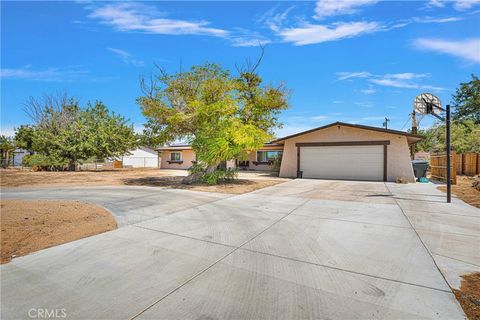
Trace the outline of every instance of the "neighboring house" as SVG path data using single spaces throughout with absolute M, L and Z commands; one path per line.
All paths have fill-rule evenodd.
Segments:
M 416 135 L 400 131 L 368 126 L 336 122 L 331 124 L 277 139 L 251 154 L 248 161 L 234 161 L 237 167 L 252 170 L 271 170 L 272 159 L 276 156 L 283 154 L 279 173 L 279 177 L 291 177 L 377 181 L 396 181 L 398 177 L 409 182 L 415 182 L 410 156 L 409 146 L 423 139 L 421 135 Z M 162 154 L 162 168 L 188 169 L 195 161 L 195 155 L 191 147 L 187 145 L 181 146 L 168 146 L 158 149 Z
M 158 152 L 150 148 L 141 146 L 134 150 L 130 151 L 130 155 L 123 156 L 121 160 L 122 162 L 122 166 L 125 167 L 142 168 L 144 167 L 159 168 L 159 156 Z
M 11 165 L 16 166 L 22 166 L 23 160 L 23 158 L 27 155 L 34 154 L 31 152 L 23 149 L 17 148 L 12 153 L 11 151 L 12 155 Z

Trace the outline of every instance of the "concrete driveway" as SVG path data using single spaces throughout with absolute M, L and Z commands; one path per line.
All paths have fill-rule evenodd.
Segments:
M 305 180 L 294 180 L 271 187 L 237 196 L 140 187 L 78 188 L 56 190 L 3 190 L 3 198 L 57 198 L 84 199 L 104 205 L 115 214 L 121 227 L 117 230 L 48 249 L 20 258 L 1 266 L 2 319 L 28 318 L 29 309 L 63 309 L 69 319 L 292 319 L 304 318 L 357 319 L 361 318 L 396 319 L 461 319 L 465 317 L 450 288 L 459 286 L 459 274 L 480 270 L 480 211 L 456 199 L 449 206 L 444 201 L 444 195 L 431 184 L 398 185 L 386 183 Z

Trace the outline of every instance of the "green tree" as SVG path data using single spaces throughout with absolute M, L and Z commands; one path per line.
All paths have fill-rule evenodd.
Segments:
M 280 112 L 288 107 L 287 94 L 283 84 L 278 86 L 264 85 L 261 78 L 255 71 L 258 63 L 254 66 L 248 66 L 234 76 L 216 64 L 207 64 L 193 67 L 189 70 L 171 74 L 161 71 L 160 75 L 153 79 L 150 85 L 141 84 L 145 95 L 137 99 L 143 113 L 148 120 L 145 133 L 158 143 L 163 143 L 179 140 L 186 140 L 191 143 L 202 170 L 195 169 L 196 174 L 189 177 L 185 182 L 195 181 L 204 175 L 213 173 L 220 163 L 232 159 L 245 159 L 248 153 L 259 148 L 273 137 L 273 129 L 280 126 L 278 118 Z
M 8 167 L 10 163 L 11 153 L 13 151 L 16 149 L 16 144 L 14 140 L 9 137 L 2 135 L 0 137 L 1 161 L 1 166 L 4 168 Z
M 458 87 L 455 93 L 452 97 L 452 107 L 454 108 L 453 117 L 454 120 L 462 121 L 465 120 L 473 120 L 476 125 L 480 124 L 480 79 L 476 76 L 472 74 L 471 77 L 473 78 L 468 82 L 464 83 L 460 83 L 459 89 Z
M 101 101 L 97 101 L 94 105 L 90 105 L 84 110 L 82 110 L 79 121 L 80 126 L 83 130 L 82 134 L 85 140 L 86 148 L 85 152 L 91 157 L 99 159 L 112 158 L 116 158 L 127 154 L 138 145 L 138 137 L 135 133 L 132 126 L 128 125 L 128 121 L 123 117 L 110 111 Z
M 27 151 L 32 151 L 34 147 L 33 145 L 34 141 L 35 129 L 33 126 L 29 125 L 21 125 L 20 127 L 15 130 L 15 140 L 17 144 L 17 147 L 23 149 Z
M 463 121 L 453 121 L 451 127 L 451 148 L 458 153 L 471 152 L 480 152 L 480 127 L 472 120 L 467 120 Z M 424 135 L 426 138 L 417 144 L 417 148 L 419 151 L 434 152 L 440 152 L 445 151 L 445 137 L 446 133 L 444 124 L 438 124 L 426 130 L 420 130 L 419 134 Z
M 16 138 L 20 144 L 26 146 L 30 150 L 38 153 L 43 156 L 40 160 L 44 163 L 48 161 L 54 166 L 67 162 L 70 170 L 74 170 L 78 162 L 94 157 L 98 159 L 113 158 L 126 154 L 137 145 L 137 138 L 132 126 L 129 126 L 124 118 L 111 112 L 101 102 L 97 102 L 93 105 L 89 104 L 86 108 L 81 108 L 77 100 L 63 96 L 46 96 L 39 100 L 32 98 L 27 103 L 26 111 L 34 121 L 34 125 L 21 127 L 17 130 Z

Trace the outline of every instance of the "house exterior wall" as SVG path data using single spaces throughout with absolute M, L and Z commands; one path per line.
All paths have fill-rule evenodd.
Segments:
M 129 152 L 132 154 L 122 157 L 122 165 L 124 166 L 137 168 L 138 167 L 146 167 L 159 168 L 159 163 L 158 154 L 145 151 L 141 149 L 136 149 Z
M 403 177 L 409 182 L 415 182 L 415 180 L 410 158 L 407 137 L 398 135 L 357 128 L 338 125 L 284 140 L 284 150 L 279 177 L 289 177 L 294 178 L 297 174 L 297 150 L 296 143 L 313 142 L 331 142 L 354 141 L 364 141 L 389 140 L 390 144 L 387 147 L 387 181 L 395 181 L 397 177 Z
M 257 151 L 283 151 L 283 146 L 265 146 L 255 151 L 250 153 L 248 158 L 249 164 L 248 168 L 249 170 L 260 171 L 272 171 L 273 169 L 271 165 L 265 164 L 256 164 L 253 162 L 257 162 Z
M 197 160 L 196 159 L 194 151 L 191 149 L 185 149 L 177 150 L 174 149 L 170 150 L 163 150 L 161 156 L 161 168 L 164 169 L 186 169 L 190 168 L 193 164 L 193 162 L 191 162 Z M 181 153 L 181 157 L 182 163 L 169 163 L 170 159 L 170 153 L 172 152 L 179 152 Z

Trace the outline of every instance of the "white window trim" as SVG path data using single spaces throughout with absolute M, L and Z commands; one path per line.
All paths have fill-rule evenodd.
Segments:
M 183 161 L 182 152 L 180 151 L 170 151 L 170 157 L 169 161 Z M 173 160 L 172 158 L 172 154 L 175 154 L 173 153 L 178 153 L 180 155 L 179 160 Z

